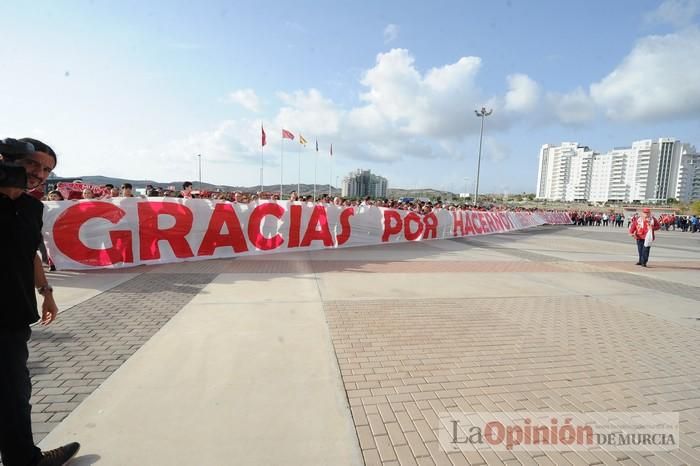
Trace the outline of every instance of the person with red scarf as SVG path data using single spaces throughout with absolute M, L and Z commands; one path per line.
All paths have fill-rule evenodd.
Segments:
M 630 235 L 636 239 L 639 259 L 636 265 L 647 267 L 650 252 L 651 244 L 655 239 L 655 231 L 660 229 L 660 222 L 652 216 L 649 208 L 642 208 L 642 216 L 636 216 L 630 221 L 629 231 Z

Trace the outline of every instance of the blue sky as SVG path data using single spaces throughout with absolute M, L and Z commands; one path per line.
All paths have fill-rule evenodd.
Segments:
M 254 186 L 260 181 L 260 123 L 264 122 L 269 141 L 263 153 L 265 184 L 280 183 L 281 128 L 303 135 L 311 144 L 303 148 L 296 141 L 284 143 L 284 183 L 297 183 L 300 149 L 302 182 L 314 182 L 314 141 L 318 138 L 317 182 L 334 181 L 354 168 L 368 168 L 388 178 L 390 187 L 430 187 L 463 192 L 476 176 L 479 124 L 473 110 L 485 105 L 495 111 L 486 121 L 480 192 L 533 192 L 536 181 L 537 157 L 541 144 L 575 140 L 602 152 L 644 138 L 673 137 L 700 146 L 700 81 L 695 77 L 700 61 L 700 0 L 634 1 L 510 1 L 255 2 L 184 2 L 88 1 L 18 2 L 0 7 L 3 23 L 0 51 L 5 65 L 0 76 L 0 137 L 34 136 L 52 145 L 59 154 L 59 176 L 105 175 L 166 181 L 197 178 L 197 154 L 202 153 L 203 179 L 214 183 Z M 327 149 L 334 144 L 333 166 Z

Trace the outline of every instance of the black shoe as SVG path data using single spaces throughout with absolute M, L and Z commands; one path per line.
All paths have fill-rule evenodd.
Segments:
M 647 265 L 648 264 L 644 263 L 640 265 L 643 267 L 647 267 Z
M 50 272 L 56 271 L 56 266 L 52 264 L 51 266 L 50 264 L 49 271 L 52 271 Z
M 76 442 L 73 442 L 52 450 L 42 452 L 41 458 L 37 464 L 37 466 L 62 466 L 68 462 L 72 458 L 76 455 L 80 448 L 80 444 Z
M 641 262 L 638 262 L 634 265 L 642 265 Z

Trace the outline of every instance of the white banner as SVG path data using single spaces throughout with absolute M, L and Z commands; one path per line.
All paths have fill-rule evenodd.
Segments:
M 237 204 L 213 200 L 164 198 L 160 199 L 118 198 L 117 199 L 46 202 L 44 214 L 44 235 L 49 254 L 58 269 L 87 269 L 132 267 L 138 265 L 221 258 L 289 251 L 373 245 L 377 244 L 452 238 L 505 232 L 546 224 L 571 224 L 568 214 L 559 212 L 550 213 L 458 211 L 438 210 L 423 216 L 414 212 L 366 206 L 351 207 L 282 201 L 264 201 L 247 204 Z

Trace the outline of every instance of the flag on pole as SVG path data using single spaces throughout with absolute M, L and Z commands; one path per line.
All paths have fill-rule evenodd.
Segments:
M 300 134 L 299 136 L 299 140 L 300 144 L 304 144 L 303 145 L 307 144 L 307 140 L 304 139 L 303 135 Z
M 316 139 L 316 152 L 320 151 L 319 150 L 318 142 Z
M 330 155 L 332 158 L 333 154 L 333 148 L 331 143 L 330 148 Z
M 264 146 L 266 145 L 266 134 L 264 130 L 264 128 L 261 123 L 261 145 Z
M 284 138 L 292 140 L 296 139 L 295 138 L 295 137 L 290 131 L 283 129 L 282 132 L 282 136 L 283 140 Z

